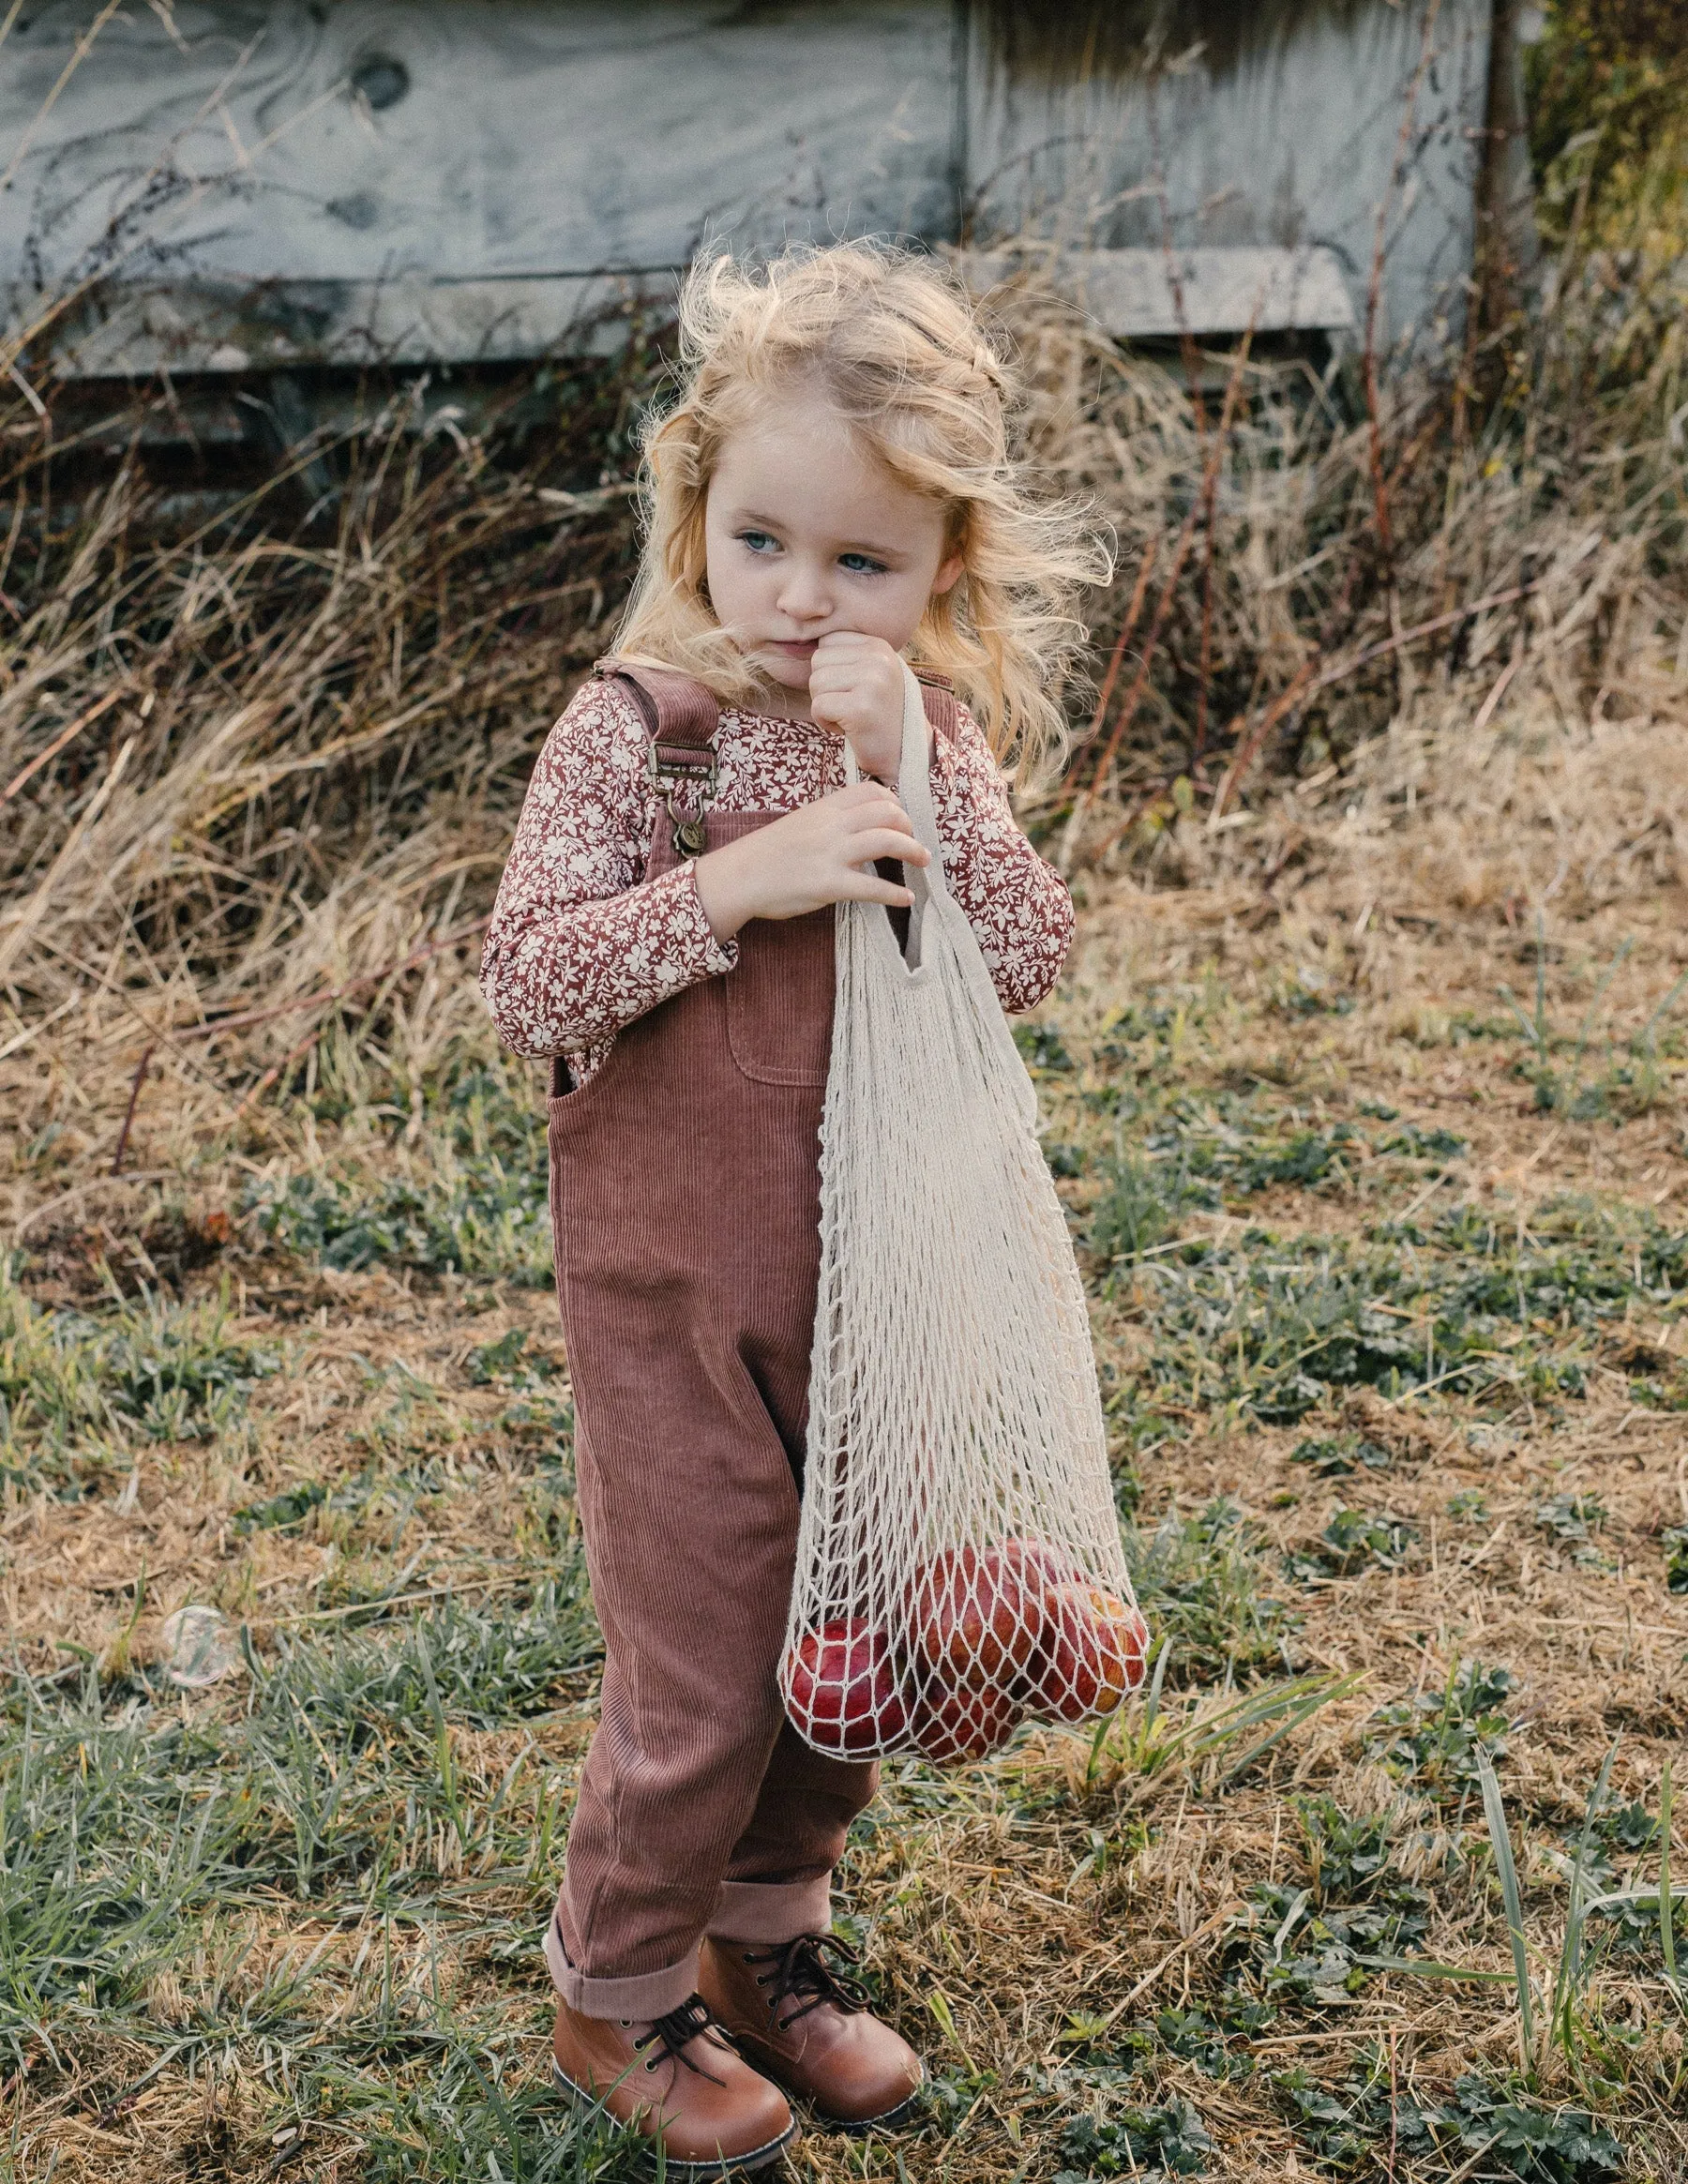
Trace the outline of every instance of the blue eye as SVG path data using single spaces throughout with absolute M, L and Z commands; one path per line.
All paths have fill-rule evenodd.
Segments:
M 885 574 L 884 565 L 864 554 L 852 552 L 839 556 L 840 565 L 849 574 Z
M 761 531 L 748 530 L 739 534 L 740 542 L 755 554 L 777 550 L 778 542 L 771 535 Z

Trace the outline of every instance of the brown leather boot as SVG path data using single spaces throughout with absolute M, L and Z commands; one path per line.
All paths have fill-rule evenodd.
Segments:
M 869 2012 L 867 1996 L 855 1980 L 827 1965 L 822 1951 L 854 1963 L 854 1951 L 835 1935 L 804 1935 L 788 1943 L 765 1945 L 710 1937 L 701 1946 L 700 1994 L 729 2036 L 759 2068 L 810 2103 L 818 2120 L 834 2129 L 862 2131 L 894 2126 L 912 2109 L 924 2074 L 919 2056 L 897 2034 Z
M 652 2022 L 593 2018 L 559 2003 L 553 2034 L 553 2068 L 558 2083 L 581 2105 L 593 2105 L 664 2147 L 668 2175 L 686 2179 L 726 2176 L 764 2167 L 776 2161 L 798 2137 L 798 2128 L 780 2090 L 746 2064 L 724 2040 L 701 1997 L 691 2000 Z

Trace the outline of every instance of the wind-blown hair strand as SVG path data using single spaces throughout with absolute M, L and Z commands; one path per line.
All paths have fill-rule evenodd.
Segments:
M 645 543 L 640 569 L 618 635 L 618 652 L 668 664 L 696 675 L 727 701 L 752 705 L 764 686 L 712 612 L 706 582 L 704 514 L 709 487 L 726 440 L 772 398 L 818 385 L 875 458 L 903 485 L 943 505 L 949 550 L 960 553 L 964 572 L 953 589 L 932 598 L 909 651 L 917 662 L 947 673 L 1002 760 L 1025 779 L 1046 768 L 1066 736 L 1059 692 L 1070 658 L 1088 635 L 1074 609 L 1079 588 L 1109 580 L 1109 550 L 1079 509 L 1032 493 L 1012 443 L 1020 393 L 1009 355 L 985 333 L 966 290 L 934 260 L 902 249 L 865 242 L 788 251 L 761 268 L 720 255 L 694 266 L 680 294 L 681 377 L 677 399 L 653 416 L 644 435 L 642 483 Z

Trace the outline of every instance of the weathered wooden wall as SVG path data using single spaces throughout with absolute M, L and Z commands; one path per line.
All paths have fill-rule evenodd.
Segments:
M 68 370 L 272 368 L 292 362 L 527 356 L 551 348 L 630 288 L 665 286 L 703 240 L 763 249 L 787 237 L 892 232 L 986 245 L 1020 231 L 1137 257 L 1093 262 L 1095 296 L 1117 295 L 1126 331 L 1167 317 L 1157 172 L 1179 244 L 1203 248 L 1189 284 L 1219 315 L 1200 332 L 1245 319 L 1249 294 L 1280 298 L 1280 324 L 1338 324 L 1361 313 L 1379 204 L 1391 197 L 1387 331 L 1397 337 L 1456 300 L 1470 257 L 1473 142 L 1483 113 L 1490 0 L 1442 0 L 1427 66 L 1420 50 L 1424 0 L 1181 0 L 1065 10 L 986 0 L 182 0 L 170 22 L 140 6 L 110 23 L 54 98 L 53 89 L 95 13 L 95 0 L 42 0 L 0 48 L 0 271 L 14 328 L 68 286 L 106 277 L 44 341 Z M 1391 186 L 1406 98 L 1417 83 L 1404 189 Z M 1156 28 L 1172 65 L 1146 74 L 1144 33 Z M 1177 45 L 1192 30 L 1208 40 L 1194 57 Z
M 767 239 L 843 220 L 857 228 L 942 229 L 951 217 L 952 25 L 947 8 L 912 0 L 763 9 L 677 0 L 442 0 L 397 7 L 384 0 L 190 0 L 176 9 L 174 42 L 144 7 L 109 24 L 42 126 L 0 206 L 0 262 L 61 281 L 112 255 L 156 294 L 146 314 L 158 344 L 169 350 L 171 291 L 192 279 L 222 306 L 222 348 L 261 354 L 522 354 L 548 346 L 594 296 L 602 268 L 652 272 L 684 263 L 706 231 Z M 87 0 L 50 0 L 14 38 L 0 88 L 0 142 L 20 136 L 49 94 L 92 9 Z
M 1490 0 L 1441 0 L 1426 48 L 1423 4 L 1226 4 L 1185 6 L 1166 28 L 1173 65 L 1149 75 L 1102 50 L 1083 74 L 1062 72 L 1059 47 L 1005 66 L 1002 46 L 974 58 L 967 169 L 978 177 L 975 218 L 989 233 L 1041 232 L 1094 247 L 1160 249 L 1163 180 L 1172 235 L 1181 247 L 1329 251 L 1340 265 L 1357 318 L 1364 319 L 1379 206 L 1384 206 L 1386 249 L 1381 339 L 1390 346 L 1458 307 L 1470 261 L 1490 25 Z M 1199 57 L 1179 67 L 1177 38 L 1203 26 L 1213 33 Z

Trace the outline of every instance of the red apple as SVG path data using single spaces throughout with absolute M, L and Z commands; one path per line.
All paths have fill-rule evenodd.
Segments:
M 899 1693 L 895 1659 L 885 1634 L 860 1619 L 830 1621 L 801 1635 L 787 1666 L 788 1707 L 794 1724 L 817 1747 L 842 1754 L 860 1755 L 900 1742 L 908 1731 L 908 1710 Z
M 1017 1552 L 1018 1543 L 1010 1541 L 1002 1549 L 966 1546 L 943 1550 L 924 1569 L 914 1586 L 911 1608 L 911 1624 L 916 1651 L 942 1687 L 978 1691 L 1010 1684 L 1030 1662 L 1045 1619 L 1043 1578 Z
M 1108 1591 L 1088 1583 L 1055 1587 L 1047 1596 L 1048 1613 L 1036 1667 L 1032 1701 L 1035 1710 L 1062 1722 L 1074 1723 L 1112 1712 L 1140 1679 L 1149 1635 L 1141 1615 Z
M 913 1741 L 923 1755 L 942 1766 L 983 1757 L 1004 1742 L 1020 1718 L 1021 1708 L 1007 1693 L 998 1690 L 962 1690 L 932 1692 L 916 1710 L 912 1728 Z
M 1015 1537 L 1004 1543 L 1003 1554 L 1018 1562 L 1030 1580 L 1032 1573 L 1047 1586 L 1089 1583 L 1089 1579 L 1082 1564 L 1067 1551 L 1043 1540 Z
M 1063 1587 L 1087 1587 L 1093 1581 L 1081 1563 L 1069 1552 L 1039 1538 L 1011 1538 L 1004 1544 L 1003 1554 L 1015 1567 L 1028 1608 L 1027 1619 L 1035 1626 L 1035 1637 L 1013 1688 L 1016 1697 L 1032 1699 L 1039 1689 L 1047 1669 L 1047 1646 L 1055 1634 L 1055 1597 Z

